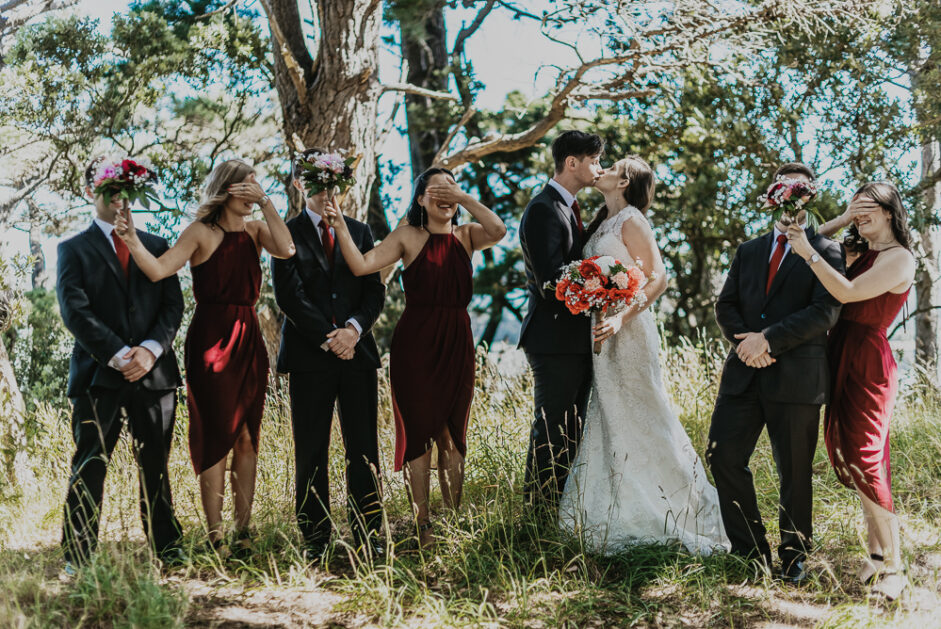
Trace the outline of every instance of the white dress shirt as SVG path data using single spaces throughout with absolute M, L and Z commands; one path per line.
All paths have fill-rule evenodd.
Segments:
M 112 233 L 114 229 L 114 225 L 95 216 L 94 221 L 104 235 L 116 256 L 116 251 Z M 130 361 L 122 357 L 132 349 L 125 344 L 106 364 L 113 369 L 120 369 Z M 145 348 L 153 354 L 155 359 L 159 359 L 163 352 L 163 348 L 160 343 L 154 340 L 149 339 L 141 342 L 140 346 Z
M 313 223 L 318 239 L 322 242 L 322 235 L 320 225 L 324 218 L 318 213 L 308 208 L 304 208 Z M 353 318 L 349 318 L 346 323 L 353 326 L 360 336 L 362 333 L 362 328 L 358 322 Z M 334 243 L 336 237 L 334 228 L 329 226 L 328 225 L 328 230 L 334 238 Z
M 548 185 L 552 187 L 559 192 L 568 208 L 570 209 L 576 199 L 575 196 L 553 178 L 549 178 Z
M 776 223 L 773 229 L 773 244 L 769 258 L 769 262 L 775 251 L 778 245 L 777 242 L 779 235 L 784 235 L 786 238 L 787 234 L 779 230 Z M 790 252 L 791 248 L 789 241 L 785 241 L 784 246 L 785 246 L 784 253 L 782 257 L 782 263 L 784 258 Z M 801 229 L 806 229 L 806 223 L 805 225 L 801 225 Z

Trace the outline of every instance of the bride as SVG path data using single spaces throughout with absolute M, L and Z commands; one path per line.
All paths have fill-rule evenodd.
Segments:
M 705 554 L 730 547 L 720 517 L 716 490 L 708 481 L 705 470 L 678 418 L 672 410 L 661 377 L 659 358 L 660 341 L 653 315 L 643 306 L 635 306 L 602 320 L 594 329 L 595 339 L 604 341 L 599 355 L 593 358 L 594 376 L 582 439 L 560 503 L 560 524 L 563 529 L 582 537 L 593 552 L 613 553 L 637 543 L 680 543 L 690 552 Z M 643 292 L 650 303 L 665 290 L 665 269 L 652 231 L 643 213 L 650 207 L 654 190 L 654 175 L 648 163 L 631 155 L 606 170 L 594 185 L 604 194 L 606 204 L 588 227 L 584 256 L 611 255 L 626 265 L 637 264 L 649 277 Z

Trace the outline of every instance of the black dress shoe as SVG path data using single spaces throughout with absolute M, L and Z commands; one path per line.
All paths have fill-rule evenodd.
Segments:
M 803 560 L 796 560 L 782 565 L 781 576 L 781 581 L 794 585 L 802 585 L 808 581 L 809 575 L 805 568 Z
M 309 541 L 304 543 L 302 554 L 303 558 L 307 561 L 316 563 L 322 561 L 327 553 L 329 546 L 329 541 L 324 541 L 319 540 L 315 541 Z
M 180 546 L 173 546 L 162 551 L 157 555 L 164 567 L 172 567 L 186 565 L 191 561 L 189 557 Z

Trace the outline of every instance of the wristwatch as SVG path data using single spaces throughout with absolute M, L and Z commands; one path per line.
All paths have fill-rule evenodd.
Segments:
M 813 253 L 806 261 L 808 265 L 812 265 L 820 260 L 820 256 L 816 253 Z
M 263 207 L 268 204 L 270 200 L 268 196 L 266 195 L 260 199 L 256 202 L 260 205 L 259 206 Z

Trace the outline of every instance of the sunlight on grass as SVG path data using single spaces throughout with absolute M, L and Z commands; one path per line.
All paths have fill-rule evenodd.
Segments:
M 901 394 L 893 429 L 893 482 L 903 526 L 904 553 L 914 587 L 909 599 L 891 605 L 872 598 L 851 578 L 863 553 L 864 526 L 854 495 L 837 484 L 820 443 L 814 466 L 816 552 L 811 556 L 812 585 L 796 590 L 769 579 L 749 580 L 749 570 L 732 556 L 700 558 L 666 546 L 639 546 L 611 558 L 587 554 L 580 540 L 564 536 L 551 522 L 540 522 L 526 509 L 519 489 L 529 430 L 531 382 L 527 373 L 505 375 L 482 354 L 468 440 L 467 483 L 462 511 L 449 514 L 435 501 L 435 552 L 418 553 L 409 539 L 413 531 L 401 476 L 392 474 L 393 430 L 387 385 L 382 385 L 380 438 L 390 557 L 384 564 L 363 563 L 348 551 L 349 532 L 342 506 L 344 457 L 335 432 L 331 454 L 332 504 L 340 534 L 325 567 L 305 563 L 293 517 L 293 447 L 284 382 L 272 389 L 263 423 L 254 523 L 254 553 L 243 560 L 206 550 L 198 491 L 186 449 L 186 409 L 181 404 L 170 467 L 176 510 L 185 528 L 189 565 L 162 573 L 153 564 L 143 540 L 137 505 L 137 479 L 126 437 L 121 441 L 112 462 L 106 486 L 101 553 L 73 579 L 61 579 L 60 514 L 72 445 L 65 411 L 42 407 L 34 418 L 43 432 L 32 455 L 35 476 L 18 501 L 2 505 L 3 521 L 0 531 L 0 624 L 7 626 L 96 626 L 159 627 L 221 623 L 304 625 L 323 624 L 444 627 L 469 624 L 491 626 L 746 626 L 817 625 L 827 627 L 928 626 L 941 602 L 941 547 L 938 536 L 941 514 L 941 402 L 935 390 L 918 379 Z M 673 401 L 698 451 L 703 452 L 722 358 L 718 342 L 686 342 L 664 351 L 664 372 Z M 766 437 L 762 437 L 752 466 L 772 544 L 776 541 L 776 475 Z

